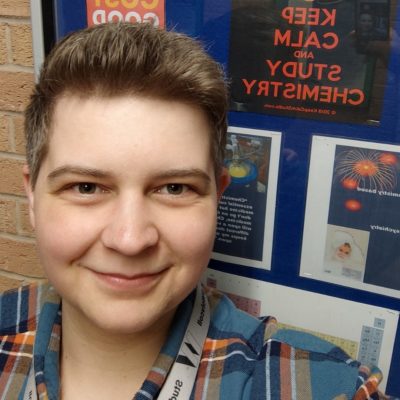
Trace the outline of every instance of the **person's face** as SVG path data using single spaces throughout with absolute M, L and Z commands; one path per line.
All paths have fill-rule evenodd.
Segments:
M 363 32 L 368 32 L 372 30 L 374 25 L 372 16 L 368 14 L 361 14 L 358 21 L 359 29 Z
M 349 245 L 343 244 L 336 249 L 336 257 L 341 260 L 344 260 L 349 258 L 351 253 L 351 249 Z
M 218 193 L 210 149 L 209 126 L 203 111 L 187 104 L 137 97 L 125 97 L 113 99 L 90 98 L 86 100 L 71 96 L 60 99 L 55 108 L 48 154 L 42 164 L 34 191 L 29 188 L 27 172 L 25 178 L 30 205 L 32 223 L 35 228 L 40 258 L 49 280 L 63 298 L 63 304 L 76 315 L 100 328 L 121 333 L 143 332 L 155 325 L 164 317 L 171 315 L 177 306 L 195 287 L 208 262 L 214 239 L 218 196 L 228 183 L 225 172 L 220 178 Z

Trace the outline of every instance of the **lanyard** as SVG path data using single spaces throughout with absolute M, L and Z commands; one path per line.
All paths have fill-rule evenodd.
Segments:
M 200 360 L 210 321 L 210 317 L 208 301 L 199 285 L 196 291 L 196 298 L 191 317 L 182 342 L 176 359 L 158 397 L 158 400 L 188 400 L 190 396 L 195 380 L 200 362 Z
M 210 321 L 210 315 L 208 301 L 199 284 L 196 291 L 196 297 L 195 302 L 189 322 L 177 356 L 159 395 L 157 400 L 188 400 L 192 391 L 200 362 L 200 360 Z M 34 362 L 32 361 L 24 394 L 23 400 L 38 400 L 34 372 Z

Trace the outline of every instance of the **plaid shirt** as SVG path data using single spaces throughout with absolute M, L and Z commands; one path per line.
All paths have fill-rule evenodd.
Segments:
M 298 399 L 353 399 L 357 400 L 378 399 L 377 386 L 382 377 L 380 371 L 363 366 L 352 360 L 340 349 L 327 342 L 308 334 L 289 330 L 276 330 L 276 322 L 274 318 L 258 320 L 236 309 L 226 297 L 212 290 L 206 289 L 211 311 L 211 321 L 191 399 L 199 400 L 218 399 L 240 400 L 245 399 L 291 400 Z M 1 345 L 0 350 L 0 400 L 22 400 L 33 358 L 37 390 L 39 399 L 55 400 L 59 398 L 59 362 L 61 319 L 60 298 L 49 285 L 30 285 L 6 292 L 0 296 L 1 319 L 0 324 Z M 134 400 L 147 400 L 156 398 L 175 359 L 193 308 L 194 295 L 190 295 L 181 305 L 171 328 L 171 332 L 156 361 L 138 393 L 134 396 Z

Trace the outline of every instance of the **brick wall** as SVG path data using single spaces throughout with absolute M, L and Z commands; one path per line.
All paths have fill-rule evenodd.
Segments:
M 32 46 L 29 0 L 0 0 L 0 291 L 17 286 L 24 282 L 31 281 L 43 275 L 36 255 L 34 241 L 34 234 L 30 226 L 27 209 L 27 203 L 23 190 L 21 175 L 21 168 L 24 163 L 23 111 L 29 97 L 34 81 Z

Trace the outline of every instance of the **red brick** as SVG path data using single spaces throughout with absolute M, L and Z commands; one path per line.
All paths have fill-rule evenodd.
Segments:
M 0 72 L 0 110 L 9 111 L 15 111 L 19 112 L 23 111 L 29 99 L 34 83 L 34 77 L 33 73 L 17 72 L 4 72 Z
M 8 63 L 9 57 L 9 52 L 7 42 L 7 24 L 2 23 L 1 25 L 0 23 L 0 64 L 4 64 Z
M 11 40 L 11 44 L 12 60 L 14 64 L 25 66 L 33 66 L 32 38 L 32 30 L 30 25 L 26 24 L 14 24 L 10 26 Z
M 2 115 L 1 117 L 0 115 L 0 151 L 6 152 L 10 151 L 9 134 L 9 118 L 6 116 Z
M 18 232 L 20 235 L 34 237 L 34 231 L 31 225 L 29 217 L 29 207 L 27 202 L 21 202 L 17 204 L 17 212 L 19 216 L 18 221 L 19 221 L 18 228 Z
M 31 16 L 30 15 L 30 4 L 29 0 L 0 0 L 0 15 L 3 16 L 27 17 Z
M 9 158 L 0 158 L 0 193 L 14 194 L 21 195 L 25 195 L 22 180 L 22 167 L 25 163 L 24 161 L 16 160 Z
M 0 231 L 8 233 L 16 233 L 17 231 L 16 227 L 17 223 L 16 216 L 16 204 L 14 200 L 8 200 L 0 199 Z
M 25 155 L 25 146 L 26 140 L 25 142 L 24 127 L 24 119 L 22 115 L 20 116 L 13 116 L 14 134 L 15 150 L 17 154 L 24 155 Z
M 2 270 L 19 274 L 28 277 L 45 277 L 37 255 L 35 245 L 32 243 L 27 243 L 0 237 L 0 265 Z

